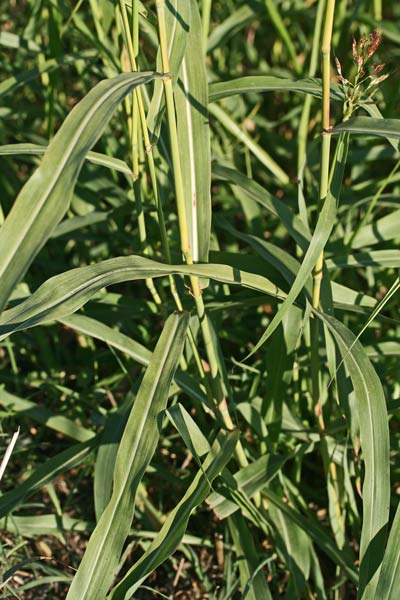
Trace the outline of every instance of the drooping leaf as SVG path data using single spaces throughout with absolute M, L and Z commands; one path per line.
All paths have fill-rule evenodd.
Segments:
M 96 85 L 82 101 L 74 107 L 49 145 L 40 165 L 23 187 L 18 196 L 0 231 L 0 311 L 4 308 L 14 287 L 20 280 L 39 251 L 46 242 L 68 209 L 74 186 L 87 153 L 98 139 L 118 105 L 131 90 L 160 76 L 154 72 L 153 73 L 123 74 L 109 80 L 105 80 Z
M 130 256 L 110 259 L 97 264 L 72 270 L 51 278 L 46 282 L 29 298 L 14 308 L 5 311 L 0 318 L 0 339 L 15 331 L 36 325 L 43 322 L 56 319 L 61 319 L 77 310 L 97 291 L 106 286 L 125 281 L 158 277 L 163 275 L 176 274 L 196 275 L 200 277 L 213 278 L 217 280 L 232 284 L 238 284 L 255 289 L 279 298 L 284 298 L 285 294 L 266 278 L 223 265 L 167 265 L 137 256 Z
M 90 151 L 86 154 L 86 159 L 94 164 L 97 164 L 123 173 L 131 177 L 132 175 L 132 171 L 126 163 L 120 159 L 119 159 L 96 152 Z M 26 143 L 17 143 L 15 144 L 9 144 L 0 146 L 0 155 L 43 155 L 47 150 L 48 146 L 38 144 Z
M 224 82 L 219 82 L 210 84 L 209 97 L 209 101 L 212 102 L 234 95 L 255 92 L 282 91 L 290 91 L 305 94 L 310 94 L 317 98 L 322 98 L 322 85 L 321 80 L 313 78 L 295 80 L 287 78 L 272 76 L 256 75 L 258 76 L 247 76 Z M 331 99 L 341 101 L 343 100 L 343 93 L 339 85 L 331 84 Z
M 324 322 L 336 340 L 352 382 L 357 403 L 362 453 L 365 469 L 363 485 L 363 520 L 360 547 L 360 578 L 358 598 L 365 600 L 375 598 L 375 591 L 385 546 L 386 530 L 389 515 L 390 483 L 389 434 L 385 399 L 381 383 L 364 350 L 350 330 L 333 317 L 317 312 L 318 317 Z
M 352 117 L 350 119 L 335 126 L 331 131 L 334 134 L 342 132 L 346 132 L 356 134 L 372 135 L 382 137 L 389 139 L 400 139 L 400 119 L 380 119 L 368 117 Z

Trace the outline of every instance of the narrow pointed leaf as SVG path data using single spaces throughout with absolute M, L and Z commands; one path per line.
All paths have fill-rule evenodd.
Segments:
M 168 48 L 170 63 L 170 70 L 174 83 L 176 83 L 181 64 L 184 56 L 191 19 L 191 4 L 186 0 L 170 0 L 165 3 L 160 3 L 163 7 L 165 18 L 166 33 L 168 42 Z M 155 143 L 158 137 L 164 111 L 163 84 L 161 81 L 156 81 L 147 116 L 147 124 L 152 136 L 152 143 Z M 163 70 L 161 52 L 158 48 L 157 59 L 157 68 L 161 73 Z
M 92 318 L 79 314 L 75 314 L 60 319 L 60 322 L 69 327 L 84 334 L 103 341 L 114 348 L 124 353 L 140 364 L 146 366 L 150 363 L 152 352 L 144 346 L 121 332 Z M 195 380 L 190 374 L 182 372 L 178 368 L 174 378 L 177 385 L 191 397 L 201 402 L 206 402 L 207 398 L 200 388 L 199 384 Z
M 257 351 L 266 341 L 281 323 L 283 318 L 302 290 L 306 285 L 307 281 L 311 274 L 319 256 L 323 251 L 328 240 L 335 223 L 337 209 L 337 205 L 340 193 L 348 147 L 348 136 L 344 135 L 339 142 L 337 154 L 337 161 L 330 191 L 328 193 L 321 211 L 310 243 L 294 282 L 285 300 L 263 334 L 261 338 L 252 351 L 246 358 L 247 359 Z
M 331 132 L 334 134 L 343 132 L 347 132 L 355 134 L 373 135 L 390 139 L 400 139 L 400 119 L 382 119 L 367 117 L 353 117 L 346 121 L 341 123 L 333 128 Z
M 234 95 L 255 92 L 282 91 L 290 91 L 305 94 L 309 94 L 317 98 L 322 98 L 322 84 L 320 79 L 309 78 L 297 80 L 287 78 L 272 76 L 262 76 L 248 76 L 224 82 L 219 82 L 210 84 L 209 95 L 209 101 L 212 102 Z M 332 100 L 343 101 L 343 93 L 338 85 L 331 85 L 331 96 Z
M 115 575 L 125 541 L 129 533 L 134 513 L 136 490 L 156 449 L 159 438 L 159 418 L 166 407 L 169 387 L 183 348 L 188 322 L 188 314 L 182 313 L 170 316 L 165 325 L 137 395 L 122 437 L 115 464 L 113 494 L 90 539 L 84 556 L 67 596 L 68 600 L 101 600 L 105 598 Z
M 239 436 L 239 432 L 235 431 L 220 436 L 219 440 L 214 443 L 211 450 L 199 471 L 183 497 L 170 514 L 148 549 L 110 594 L 110 600 L 128 600 L 136 590 L 142 581 L 163 562 L 171 556 L 180 543 L 185 532 L 190 515 L 196 507 L 204 501 L 210 490 L 210 485 L 230 459 L 235 449 Z
M 211 224 L 211 197 L 210 193 L 211 179 L 211 161 L 210 138 L 207 107 L 208 103 L 208 89 L 206 69 L 202 53 L 200 49 L 202 44 L 201 20 L 198 5 L 195 0 L 190 0 L 191 12 L 191 19 L 190 30 L 187 36 L 187 43 L 179 74 L 178 82 L 175 88 L 175 101 L 177 120 L 177 129 L 185 199 L 185 208 L 189 230 L 189 237 L 193 260 L 197 262 L 207 262 L 210 238 Z
M 126 163 L 120 159 L 114 158 L 98 152 L 89 151 L 86 156 L 86 159 L 94 164 L 97 164 L 123 173 L 131 177 L 132 175 L 132 171 Z M 43 155 L 47 150 L 48 146 L 44 145 L 28 143 L 17 143 L 15 144 L 9 144 L 0 146 L 0 155 Z
M 338 345 L 348 372 L 351 378 L 358 407 L 362 454 L 365 467 L 365 473 L 363 485 L 363 520 L 360 547 L 360 582 L 358 598 L 365 600 L 374 598 L 378 572 L 383 558 L 385 543 L 385 533 L 389 516 L 390 484 L 389 432 L 385 399 L 381 383 L 361 344 L 347 328 L 333 317 L 317 312 L 318 317 L 327 325 Z

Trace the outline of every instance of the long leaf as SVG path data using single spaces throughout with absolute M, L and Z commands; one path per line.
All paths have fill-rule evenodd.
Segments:
M 92 318 L 79 314 L 75 314 L 60 319 L 60 322 L 75 330 L 95 338 L 103 341 L 114 348 L 124 353 L 140 364 L 146 366 L 150 363 L 152 352 L 144 346 L 126 335 Z M 178 369 L 174 378 L 177 385 L 191 397 L 200 402 L 206 402 L 207 399 L 196 380 L 190 375 L 181 371 Z
M 322 85 L 321 80 L 312 78 L 296 80 L 281 77 L 271 76 L 248 76 L 224 82 L 219 82 L 210 84 L 209 95 L 209 101 L 212 102 L 234 95 L 255 92 L 282 91 L 290 91 L 305 94 L 309 94 L 317 98 L 322 98 Z M 343 101 L 343 93 L 338 85 L 331 84 L 331 98 L 335 100 Z
M 391 529 L 382 565 L 376 593 L 376 598 L 383 600 L 398 600 L 400 585 L 400 503 L 397 508 L 394 520 Z
M 365 117 L 353 117 L 346 121 L 341 123 L 333 128 L 331 132 L 334 134 L 343 132 L 347 132 L 355 134 L 373 135 L 390 139 L 400 139 L 400 119 L 384 119 Z
M 360 545 L 360 581 L 358 598 L 365 600 L 375 598 L 375 592 L 379 570 L 383 557 L 387 524 L 389 515 L 390 487 L 390 479 L 389 434 L 385 399 L 381 383 L 363 348 L 352 333 L 341 323 L 330 316 L 317 312 L 318 317 L 327 325 L 338 345 L 352 382 L 358 406 L 361 445 L 365 469 L 363 488 L 363 521 Z
M 208 89 L 206 69 L 202 54 L 199 50 L 202 44 L 201 21 L 198 4 L 195 0 L 190 0 L 191 14 L 190 30 L 187 36 L 187 42 L 174 95 L 176 108 L 179 149 L 185 197 L 185 209 L 189 230 L 189 236 L 193 260 L 197 262 L 207 262 L 210 238 L 211 222 L 211 197 L 210 193 L 211 179 L 211 161 L 210 138 L 207 107 L 208 103 Z
M 46 282 L 29 298 L 14 308 L 5 311 L 0 318 L 0 339 L 5 337 L 12 332 L 30 327 L 49 320 L 60 319 L 79 309 L 97 291 L 106 286 L 125 281 L 157 277 L 172 274 L 192 274 L 201 277 L 209 277 L 226 283 L 243 285 L 283 299 L 286 295 L 266 278 L 223 265 L 167 265 L 137 256 L 110 259 L 97 264 L 72 270 L 52 278 Z
M 183 313 L 173 315 L 167 320 L 141 385 L 127 422 L 117 455 L 114 473 L 114 484 L 112 497 L 101 517 L 90 539 L 84 556 L 68 594 L 68 600 L 101 600 L 105 597 L 114 577 L 125 541 L 130 529 L 134 511 L 136 490 L 156 449 L 159 437 L 159 416 L 166 408 L 169 386 L 181 354 L 188 324 L 188 314 Z
M 170 70 L 176 84 L 177 78 L 184 55 L 187 42 L 187 37 L 190 30 L 191 18 L 191 4 L 186 0 L 170 0 L 164 4 L 166 32 L 168 41 L 168 50 L 170 62 Z M 147 124 L 152 136 L 152 143 L 155 143 L 158 137 L 164 110 L 163 85 L 161 81 L 156 81 L 147 116 Z M 157 69 L 162 71 L 162 61 L 160 48 L 158 49 L 157 58 Z
M 310 244 L 291 288 L 286 298 L 259 341 L 255 346 L 250 354 L 246 357 L 247 359 L 252 355 L 260 348 L 276 329 L 282 321 L 283 318 L 306 284 L 311 273 L 330 236 L 331 232 L 334 227 L 338 201 L 340 193 L 348 146 L 348 137 L 343 137 L 338 144 L 337 159 L 333 180 L 331 188 L 326 197 L 315 228 Z
M 101 134 L 118 105 L 131 90 L 160 76 L 155 73 L 123 74 L 109 80 L 105 80 L 96 85 L 87 95 L 71 112 L 50 144 L 39 167 L 22 188 L 0 232 L 0 311 L 4 308 L 14 287 L 23 276 L 31 263 L 67 210 L 72 196 L 74 186 L 87 153 L 97 140 Z
M 233 454 L 239 435 L 238 430 L 220 436 L 219 440 L 214 443 L 211 451 L 184 496 L 171 512 L 160 531 L 144 554 L 133 566 L 122 580 L 114 589 L 110 595 L 111 600 L 128 600 L 139 586 L 144 579 L 173 553 L 179 544 L 186 530 L 189 517 L 195 508 L 204 501 L 210 489 L 210 485 L 215 478 L 222 470 Z
M 120 159 L 114 158 L 98 152 L 89 151 L 86 156 L 86 159 L 93 163 L 121 172 L 131 177 L 132 175 L 132 171 L 126 163 Z M 43 155 L 47 150 L 48 146 L 44 145 L 29 143 L 17 143 L 15 144 L 9 144 L 0 146 L 0 155 Z

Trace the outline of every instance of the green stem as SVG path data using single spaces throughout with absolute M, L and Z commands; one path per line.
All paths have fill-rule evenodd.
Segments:
M 303 194 L 303 177 L 306 160 L 307 142 L 311 108 L 313 99 L 311 95 L 306 95 L 304 102 L 298 130 L 298 155 L 297 162 L 298 184 L 298 200 L 300 216 L 306 225 L 308 221 L 306 207 Z M 315 23 L 311 53 L 308 71 L 308 77 L 315 77 L 317 71 L 320 46 L 320 41 L 323 18 L 326 0 L 321 0 L 318 4 Z
M 172 80 L 172 76 L 163 78 L 166 103 L 174 181 L 182 254 L 187 264 L 193 264 L 193 258 L 190 245 L 189 230 L 185 206 L 185 202 L 182 171 L 179 153 L 179 148 Z M 210 381 L 217 410 L 221 417 L 227 429 L 233 429 L 234 425 L 228 409 L 218 365 L 217 356 L 205 310 L 199 279 L 191 275 L 190 280 L 192 292 L 195 302 L 210 370 Z M 164 73 L 170 73 L 170 67 L 165 16 L 165 0 L 157 0 L 156 4 L 158 19 L 160 46 Z M 248 462 L 242 446 L 239 441 L 236 448 L 236 455 L 240 466 L 246 466 Z
M 202 42 L 204 54 L 206 54 L 207 50 L 207 43 L 209 31 L 210 19 L 212 0 L 203 0 L 202 5 Z
M 295 48 L 293 43 L 282 18 L 276 6 L 276 0 L 264 0 L 264 3 L 269 14 L 271 20 L 287 49 L 293 63 L 294 70 L 297 76 L 301 75 L 302 69 L 298 60 Z
M 373 1 L 374 17 L 376 21 L 381 21 L 382 19 L 382 0 L 375 0 Z

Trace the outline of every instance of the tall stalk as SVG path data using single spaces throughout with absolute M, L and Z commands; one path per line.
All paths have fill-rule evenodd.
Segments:
M 330 72 L 331 66 L 330 62 L 335 0 L 327 0 L 326 5 L 321 48 L 322 70 L 322 141 L 320 171 L 318 214 L 321 210 L 329 190 L 330 178 L 330 150 L 331 136 L 329 132 L 330 126 Z M 329 449 L 325 434 L 325 425 L 320 395 L 319 327 L 319 322 L 315 317 L 311 322 L 311 364 L 312 398 L 321 438 L 321 451 L 327 482 L 330 500 L 337 519 L 343 525 L 342 521 L 343 517 L 337 487 L 337 476 L 335 463 L 331 461 Z M 323 252 L 319 256 L 313 271 L 313 281 L 312 304 L 313 308 L 318 309 L 320 302 L 321 287 L 323 272 L 324 257 Z
M 326 7 L 321 49 L 322 67 L 322 139 L 319 194 L 318 213 L 320 212 L 324 201 L 328 193 L 329 185 L 330 157 L 330 152 L 331 134 L 329 133 L 330 125 L 330 64 L 331 44 L 335 4 L 335 0 L 327 0 Z M 312 393 L 314 405 L 316 408 L 319 419 L 320 425 L 323 426 L 322 413 L 320 405 L 318 345 L 318 337 L 319 329 L 317 320 L 313 318 L 311 328 L 312 378 Z M 313 272 L 313 282 L 312 305 L 315 309 L 319 308 L 323 267 L 323 252 L 318 259 Z
M 186 213 L 183 180 L 180 158 L 172 80 L 172 76 L 166 76 L 163 81 L 168 123 L 176 200 L 180 236 L 181 250 L 186 264 L 193 264 L 193 257 L 190 242 L 188 223 Z M 191 291 L 194 299 L 199 320 L 204 344 L 210 370 L 211 386 L 217 410 L 227 429 L 233 429 L 234 425 L 228 407 L 221 375 L 219 371 L 217 355 L 204 305 L 200 283 L 198 277 L 190 276 Z M 165 15 L 165 0 L 157 0 L 156 4 L 158 20 L 160 46 L 164 73 L 170 74 L 170 65 Z M 236 448 L 236 455 L 240 466 L 246 466 L 248 462 L 242 446 L 239 442 Z

